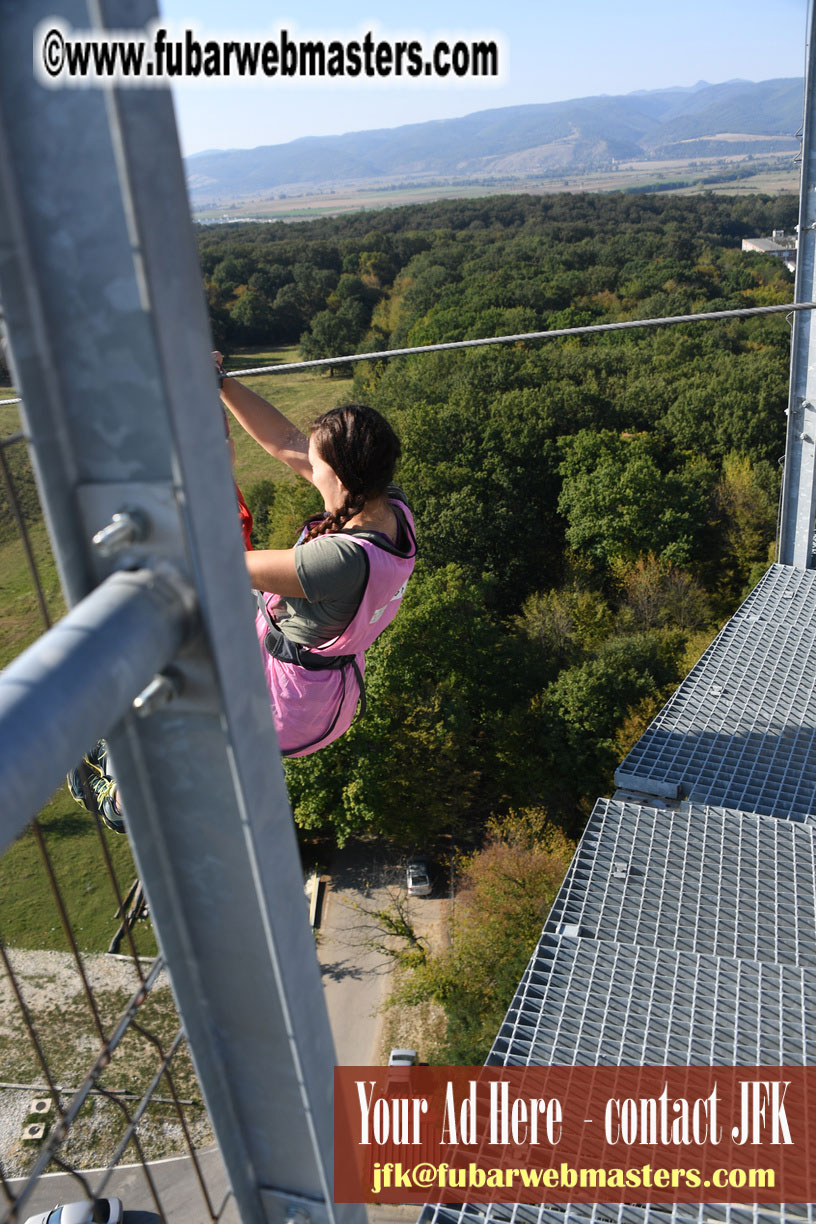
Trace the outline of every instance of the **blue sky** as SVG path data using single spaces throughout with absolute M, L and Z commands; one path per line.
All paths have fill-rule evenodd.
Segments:
M 322 87 L 309 83 L 232 87 L 211 84 L 175 88 L 176 108 L 184 153 L 282 143 L 302 136 L 335 134 L 457 116 L 490 108 L 697 83 L 700 79 L 715 83 L 738 77 L 755 80 L 803 75 L 808 0 L 681 0 L 506 0 L 411 0 L 411 4 L 364 0 L 313 0 L 307 5 L 272 5 L 253 0 L 158 0 L 165 21 L 195 25 L 204 37 L 258 38 L 282 26 L 298 37 L 352 39 L 371 26 L 384 38 L 419 37 L 428 45 L 437 37 L 500 37 L 506 52 L 504 80 L 494 85 L 429 83 L 426 77 L 411 86 L 355 83 Z

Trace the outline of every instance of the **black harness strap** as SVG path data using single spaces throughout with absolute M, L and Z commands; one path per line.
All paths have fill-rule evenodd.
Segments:
M 354 655 L 334 655 L 322 654 L 294 641 L 286 636 L 272 618 L 261 591 L 255 591 L 256 601 L 267 623 L 267 630 L 264 642 L 269 654 L 283 661 L 301 666 L 308 670 L 337 670 L 346 666 L 354 660 Z
M 326 738 L 333 731 L 342 708 L 346 689 L 345 668 L 352 667 L 358 686 L 359 696 L 355 718 L 364 716 L 366 709 L 366 694 L 363 676 L 357 663 L 356 654 L 336 655 L 322 654 L 294 641 L 286 636 L 272 618 L 262 592 L 255 591 L 256 602 L 267 624 L 264 645 L 270 655 L 282 661 L 314 671 L 327 670 L 343 670 L 343 686 L 337 710 L 329 727 L 318 739 L 283 754 L 289 756 L 299 753 Z

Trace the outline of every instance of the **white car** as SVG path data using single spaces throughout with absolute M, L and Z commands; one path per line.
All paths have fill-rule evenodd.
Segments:
M 116 1197 L 98 1199 L 95 1204 L 88 1200 L 59 1205 L 47 1212 L 37 1214 L 28 1218 L 24 1224 L 123 1224 L 123 1206 L 121 1200 Z
M 385 1091 L 389 1093 L 397 1093 L 404 1092 L 406 1087 L 410 1087 L 410 1068 L 417 1065 L 417 1051 L 410 1049 L 393 1048 L 390 1052 L 388 1060 L 388 1068 L 386 1080 Z
M 395 1048 L 390 1051 L 388 1062 L 388 1067 L 407 1067 L 417 1065 L 417 1051 L 410 1049 L 405 1049 Z
M 428 861 L 424 856 L 415 856 L 407 863 L 406 872 L 406 885 L 408 894 L 412 896 L 429 896 L 433 890 Z

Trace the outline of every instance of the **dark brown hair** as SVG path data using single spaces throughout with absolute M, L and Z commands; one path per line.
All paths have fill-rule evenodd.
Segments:
M 360 404 L 348 404 L 333 409 L 320 416 L 312 425 L 311 435 L 320 456 L 333 470 L 348 491 L 343 506 L 335 513 L 328 514 L 320 521 L 312 524 L 306 538 L 312 539 L 324 534 L 340 531 L 345 524 L 360 511 L 368 500 L 383 495 L 392 479 L 401 448 L 399 440 L 387 420 L 373 408 Z

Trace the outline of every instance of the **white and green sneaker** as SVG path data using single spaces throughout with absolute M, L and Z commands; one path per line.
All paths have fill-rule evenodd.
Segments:
M 106 772 L 107 756 L 107 743 L 102 739 L 97 742 L 94 749 L 84 757 L 83 762 L 68 773 L 66 780 L 71 794 L 75 801 L 89 811 L 94 813 L 94 807 L 88 803 L 88 791 L 95 804 L 95 808 L 107 828 L 117 833 L 123 834 L 125 829 L 118 797 L 118 786 L 115 779 Z M 83 786 L 83 773 L 85 782 Z

